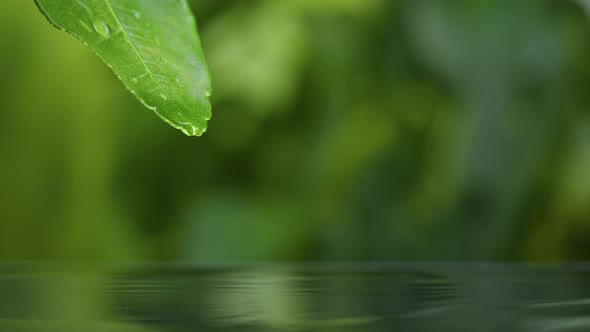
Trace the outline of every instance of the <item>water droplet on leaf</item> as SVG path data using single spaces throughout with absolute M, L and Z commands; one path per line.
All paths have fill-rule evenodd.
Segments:
M 104 38 L 110 38 L 111 32 L 110 28 L 105 22 L 101 21 L 94 21 L 93 24 L 94 29 L 98 34 Z

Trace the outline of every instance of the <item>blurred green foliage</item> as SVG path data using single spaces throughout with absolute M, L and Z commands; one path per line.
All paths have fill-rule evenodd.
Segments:
M 590 21 L 583 10 L 588 2 L 537 0 L 521 1 L 461 0 L 449 2 L 431 0 L 192 0 L 213 80 L 214 115 L 208 133 L 199 139 L 186 138 L 143 109 L 92 52 L 73 38 L 48 26 L 31 1 L 5 0 L 0 2 L 0 72 L 2 78 L 0 94 L 0 259 L 113 260 L 157 259 L 214 262 L 269 260 L 471 260 L 475 259 L 550 260 L 590 259 Z

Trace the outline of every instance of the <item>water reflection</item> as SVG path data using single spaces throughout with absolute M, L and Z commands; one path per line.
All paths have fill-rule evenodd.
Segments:
M 590 269 L 583 267 L 530 267 L 499 265 L 395 265 L 318 266 L 245 266 L 223 267 L 167 266 L 102 268 L 53 266 L 5 266 L 0 269 L 0 331 L 273 331 L 502 331 L 590 331 Z

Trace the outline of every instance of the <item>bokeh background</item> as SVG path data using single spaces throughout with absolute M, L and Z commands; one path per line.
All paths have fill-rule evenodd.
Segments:
M 590 1 L 395 0 L 191 0 L 213 78 L 213 118 L 204 137 L 188 138 L 142 107 L 95 54 L 74 38 L 51 27 L 30 0 L 2 0 L 0 9 L 0 260 L 66 260 L 89 261 L 181 260 L 204 262 L 282 261 L 475 260 L 557 261 L 590 259 L 590 18 Z

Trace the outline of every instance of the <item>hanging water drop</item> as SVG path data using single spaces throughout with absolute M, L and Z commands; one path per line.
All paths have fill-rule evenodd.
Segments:
M 94 21 L 93 24 L 94 30 L 101 36 L 106 39 L 110 38 L 111 34 L 111 30 L 110 28 L 105 22 L 101 21 Z

